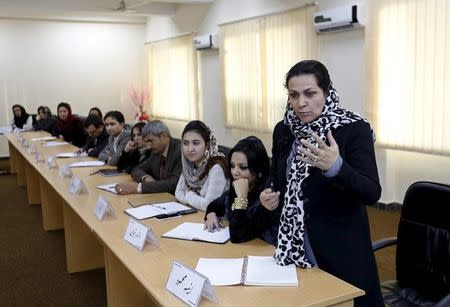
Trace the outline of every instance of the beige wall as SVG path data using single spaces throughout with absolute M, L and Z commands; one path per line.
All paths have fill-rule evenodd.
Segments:
M 128 94 L 129 85 L 140 85 L 142 81 L 144 52 L 143 43 L 145 24 L 125 24 L 81 22 L 43 21 L 0 19 L 0 126 L 8 125 L 12 117 L 11 105 L 21 103 L 29 113 L 35 113 L 38 105 L 48 105 L 54 113 L 58 102 L 65 101 L 70 102 L 74 113 L 85 115 L 92 106 L 99 106 L 104 112 L 113 109 L 120 109 L 131 119 Z M 0 136 L 0 155 L 7 155 L 6 140 Z

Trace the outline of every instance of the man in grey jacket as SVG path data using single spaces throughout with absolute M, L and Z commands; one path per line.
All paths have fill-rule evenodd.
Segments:
M 104 125 L 109 135 L 108 145 L 102 150 L 98 156 L 99 161 L 103 161 L 109 165 L 115 166 L 118 162 L 123 151 L 127 143 L 130 139 L 130 130 L 125 128 L 125 120 L 123 114 L 119 111 L 109 111 L 104 117 Z
M 171 137 L 170 132 L 166 124 L 158 120 L 154 120 L 148 122 L 142 131 L 143 140 L 148 144 L 152 151 L 149 157 L 140 164 L 134 168 L 131 174 L 136 183 L 121 183 L 116 186 L 116 190 L 119 194 L 142 193 L 152 193 L 167 192 L 173 194 L 182 171 L 181 152 L 181 141 Z

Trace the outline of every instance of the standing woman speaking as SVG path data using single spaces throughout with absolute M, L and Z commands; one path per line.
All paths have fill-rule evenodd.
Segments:
M 267 207 L 283 206 L 280 220 L 275 257 L 279 265 L 293 264 L 305 268 L 316 266 L 365 291 L 365 295 L 355 300 L 355 306 L 383 306 L 375 259 L 371 247 L 369 224 L 365 206 L 377 203 L 381 193 L 375 157 L 373 132 L 368 122 L 357 114 L 340 107 L 338 95 L 332 84 L 326 67 L 320 62 L 313 60 L 297 62 L 286 75 L 285 86 L 288 92 L 288 102 L 283 120 L 276 125 L 273 135 L 272 164 L 273 189 L 266 189 L 260 195 L 261 202 Z M 281 192 L 279 198 L 275 191 Z

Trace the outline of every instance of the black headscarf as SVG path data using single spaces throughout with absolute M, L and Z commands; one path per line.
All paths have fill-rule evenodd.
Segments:
M 18 128 L 22 129 L 24 125 L 27 121 L 29 116 L 30 116 L 26 111 L 24 107 L 20 105 L 16 104 L 12 106 L 12 108 L 14 116 L 14 125 Z M 18 106 L 21 110 L 21 115 L 20 117 L 16 117 L 14 113 L 14 108 L 17 108 Z

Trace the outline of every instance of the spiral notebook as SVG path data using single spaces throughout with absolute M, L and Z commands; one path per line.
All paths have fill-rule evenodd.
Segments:
M 260 286 L 298 286 L 297 270 L 295 265 L 281 266 L 277 265 L 275 259 L 271 256 L 247 256 L 244 258 L 220 259 L 214 258 L 200 258 L 196 267 L 196 271 L 208 277 L 213 286 L 245 285 Z
M 220 231 L 210 232 L 206 230 L 204 224 L 200 223 L 184 222 L 166 233 L 162 234 L 162 237 L 169 238 L 179 239 L 183 240 L 200 241 L 208 242 L 213 243 L 218 243 L 222 244 L 227 242 L 230 238 L 229 229 L 228 227 L 223 228 L 222 227 Z

